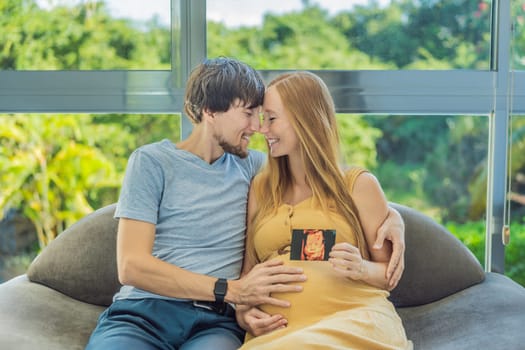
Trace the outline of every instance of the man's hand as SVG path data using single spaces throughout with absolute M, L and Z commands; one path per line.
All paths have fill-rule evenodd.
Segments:
M 237 304 L 241 304 L 253 306 L 264 304 L 268 304 L 283 307 L 290 307 L 290 302 L 272 297 L 272 293 L 294 292 L 298 292 L 302 291 L 303 287 L 293 283 L 299 283 L 303 282 L 307 279 L 301 268 L 285 266 L 283 261 L 277 258 L 255 265 L 250 272 L 237 281 L 229 281 L 229 291 L 232 284 L 232 299 L 228 300 Z
M 405 229 L 404 222 L 399 212 L 391 207 L 389 207 L 389 215 L 378 230 L 376 240 L 373 247 L 375 249 L 380 249 L 384 243 L 385 239 L 391 241 L 393 250 L 392 255 L 387 268 L 386 275 L 388 282 L 388 289 L 393 290 L 397 285 L 401 277 L 404 270 L 405 234 L 404 233 Z
M 260 336 L 275 330 L 286 327 L 288 321 L 280 315 L 270 315 L 262 311 L 256 307 L 252 307 L 244 305 L 239 305 L 236 310 L 236 318 L 239 325 L 245 330 L 253 336 Z

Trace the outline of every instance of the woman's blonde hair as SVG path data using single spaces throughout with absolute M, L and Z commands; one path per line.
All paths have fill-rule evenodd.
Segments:
M 358 246 L 363 257 L 369 258 L 368 250 L 363 232 L 358 219 L 356 206 L 350 195 L 347 181 L 340 166 L 339 137 L 336 123 L 334 102 L 326 85 L 321 78 L 310 72 L 302 71 L 282 74 L 269 83 L 268 88 L 275 87 L 290 118 L 290 122 L 294 129 L 299 141 L 301 157 L 305 165 L 306 181 L 312 190 L 314 203 L 320 206 L 322 210 L 328 212 L 330 207 L 335 206 L 336 210 L 345 218 L 356 234 Z M 288 164 L 288 156 L 274 158 L 270 156 L 266 166 L 254 183 L 255 195 L 257 199 L 258 209 L 251 226 L 255 231 L 261 219 L 275 213 L 278 207 L 283 204 L 283 197 L 287 188 L 293 184 Z

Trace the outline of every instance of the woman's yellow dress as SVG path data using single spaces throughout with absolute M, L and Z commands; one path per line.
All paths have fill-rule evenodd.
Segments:
M 291 301 L 291 308 L 282 308 L 262 304 L 261 309 L 270 314 L 282 314 L 288 321 L 287 327 L 255 338 L 248 334 L 242 349 L 364 349 L 368 350 L 381 349 L 412 349 L 412 343 L 408 341 L 400 318 L 391 302 L 387 299 L 389 292 L 358 281 L 352 281 L 337 274 L 328 261 L 290 261 L 291 230 L 296 229 L 316 228 L 336 230 L 336 242 L 347 242 L 356 245 L 356 238 L 350 227 L 342 217 L 335 213 L 326 216 L 321 210 L 314 208 L 312 199 L 308 199 L 295 205 L 282 205 L 278 210 L 277 215 L 271 217 L 262 222 L 254 236 L 254 243 L 257 255 L 262 262 L 278 256 L 285 260 L 286 264 L 303 267 L 307 277 L 303 291 L 298 293 L 281 293 L 275 297 Z

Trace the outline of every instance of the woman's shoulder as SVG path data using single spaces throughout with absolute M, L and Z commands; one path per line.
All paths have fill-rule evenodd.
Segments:
M 260 171 L 253 177 L 252 181 L 252 185 L 259 185 L 267 178 L 267 174 L 264 173 L 264 171 Z
M 344 177 L 348 188 L 351 189 L 354 187 L 356 181 L 359 176 L 365 173 L 370 173 L 369 170 L 361 166 L 353 165 L 349 166 L 344 169 Z

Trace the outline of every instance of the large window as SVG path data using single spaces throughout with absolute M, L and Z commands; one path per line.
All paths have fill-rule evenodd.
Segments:
M 463 224 L 457 231 L 459 236 L 470 230 L 478 237 L 486 253 L 480 258 L 491 271 L 513 271 L 517 265 L 508 258 L 521 242 L 517 228 L 522 219 L 518 202 L 508 200 L 508 191 L 521 193 L 520 176 L 525 170 L 520 148 L 524 138 L 520 122 L 525 112 L 525 4 L 523 0 L 347 1 L 268 1 L 248 2 L 229 0 L 98 1 L 78 0 L 7 0 L 0 3 L 0 112 L 19 116 L 27 113 L 108 115 L 123 121 L 124 116 L 182 114 L 184 82 L 191 68 L 207 56 L 227 55 L 234 56 L 255 66 L 267 82 L 284 69 L 307 69 L 315 71 L 327 82 L 335 100 L 341 125 L 346 125 L 345 150 L 350 155 L 354 147 L 374 162 L 366 163 L 380 178 L 390 199 L 414 206 L 454 230 Z M 502 235 L 506 224 L 512 226 L 506 261 Z M 192 128 L 185 117 L 178 119 L 183 138 Z M 142 18 L 136 16 L 136 8 L 149 7 Z M 358 137 L 351 137 L 354 125 L 364 132 Z M 454 207 L 441 205 L 453 197 Z M 437 173 L 444 179 L 438 192 Z M 429 151 L 416 156 L 421 148 Z

